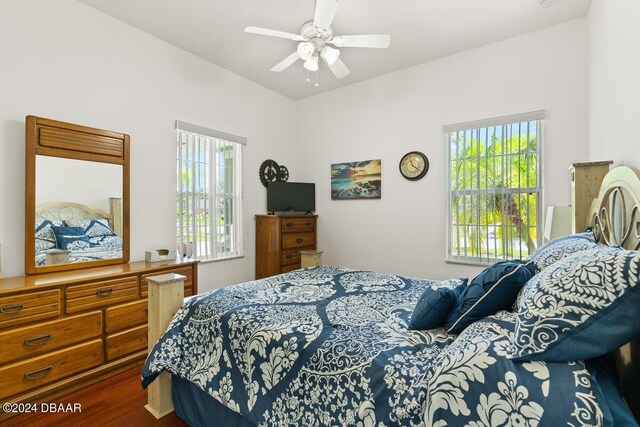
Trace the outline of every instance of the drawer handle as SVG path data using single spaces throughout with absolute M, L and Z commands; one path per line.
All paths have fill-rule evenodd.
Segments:
M 109 288 L 104 288 L 97 290 L 96 294 L 99 296 L 104 296 L 109 295 L 113 292 L 113 288 L 111 287 L 107 287 Z
M 47 333 L 49 334 L 45 334 L 33 337 L 28 338 L 24 340 L 24 343 L 29 346 L 34 347 L 38 347 L 43 345 L 47 343 L 53 338 L 53 334 L 51 333 Z
M 294 256 L 292 254 L 288 254 L 286 257 L 288 259 L 290 259 Z
M 285 225 L 288 227 L 292 227 L 293 225 L 293 223 L 290 223 L 290 222 Z
M 305 239 L 299 238 L 297 240 L 296 238 L 296 243 L 302 243 L 304 240 Z
M 41 379 L 45 377 L 51 373 L 53 366 L 51 365 L 47 365 L 49 366 L 32 371 L 26 372 L 24 377 L 28 380 L 36 380 Z
M 8 304 L 1 307 L 0 308 L 0 313 L 5 314 L 15 314 L 21 312 L 24 308 L 24 304 Z

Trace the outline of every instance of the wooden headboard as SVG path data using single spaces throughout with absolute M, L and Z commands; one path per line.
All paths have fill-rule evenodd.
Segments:
M 574 202 L 574 211 L 576 219 L 583 219 L 586 224 L 590 224 L 599 243 L 610 246 L 621 246 L 627 249 L 639 250 L 640 246 L 640 171 L 629 167 L 622 166 L 611 169 L 602 179 L 599 186 L 586 191 L 582 189 L 574 189 L 574 195 L 580 192 L 587 194 L 597 194 L 597 197 L 589 201 L 584 200 L 582 204 Z M 640 394 L 637 389 L 640 384 L 640 340 L 635 340 L 622 347 L 617 351 L 617 366 L 624 396 L 636 419 L 640 421 Z M 582 206 L 591 206 L 585 212 L 578 206 Z
M 122 236 L 122 199 L 118 198 L 111 198 L 109 201 L 110 209 L 110 213 L 99 209 L 94 209 L 88 206 L 71 202 L 58 202 L 45 204 L 37 207 L 35 215 L 36 222 L 42 220 L 60 220 L 64 221 L 75 220 L 87 220 L 104 218 L 108 219 L 110 226 L 118 236 Z

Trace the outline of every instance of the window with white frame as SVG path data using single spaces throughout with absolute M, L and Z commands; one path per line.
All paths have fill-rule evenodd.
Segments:
M 242 187 L 241 183 L 242 147 L 247 142 L 244 138 L 182 122 L 176 122 L 177 138 L 177 253 L 185 257 L 201 260 L 215 260 L 240 256 L 243 254 L 242 241 Z
M 542 236 L 541 227 L 542 185 L 542 129 L 545 110 L 498 118 L 444 126 L 447 153 L 448 199 L 448 219 L 447 261 L 479 264 L 487 264 L 507 259 L 524 259 L 537 248 Z

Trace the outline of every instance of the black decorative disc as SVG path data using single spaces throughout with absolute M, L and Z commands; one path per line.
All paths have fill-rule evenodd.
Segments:
M 289 172 L 285 165 L 280 165 L 279 168 L 278 177 L 278 181 L 283 182 L 284 182 L 288 181 L 289 177 Z
M 263 162 L 260 167 L 259 174 L 260 180 L 265 187 L 267 187 L 267 183 L 277 181 L 278 179 L 280 167 L 274 160 L 268 159 Z

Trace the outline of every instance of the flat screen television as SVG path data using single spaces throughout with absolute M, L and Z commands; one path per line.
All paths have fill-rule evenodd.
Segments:
M 281 212 L 292 211 L 311 212 L 315 211 L 315 183 L 285 182 L 269 182 L 267 188 L 267 210 L 271 212 Z

